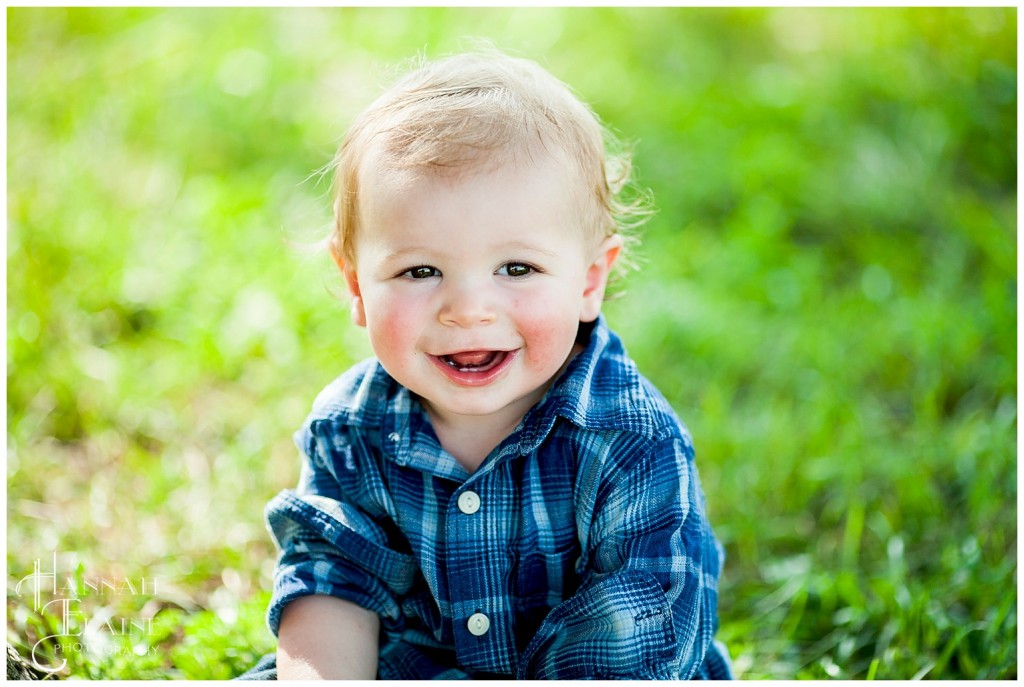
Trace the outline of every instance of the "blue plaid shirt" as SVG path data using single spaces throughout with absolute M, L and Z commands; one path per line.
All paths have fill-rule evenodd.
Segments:
M 380 615 L 379 679 L 405 679 L 511 677 L 534 679 L 626 678 L 630 679 L 730 678 L 725 649 L 713 641 L 721 551 L 710 529 L 689 435 L 660 393 L 640 374 L 602 318 L 592 328 L 583 353 L 574 358 L 548 392 L 472 475 L 440 446 L 420 402 L 371 359 L 354 367 L 323 390 L 295 440 L 305 455 L 298 489 L 282 491 L 267 507 L 268 524 L 281 551 L 267 622 L 276 635 L 283 607 L 301 595 L 322 594 L 348 599 Z

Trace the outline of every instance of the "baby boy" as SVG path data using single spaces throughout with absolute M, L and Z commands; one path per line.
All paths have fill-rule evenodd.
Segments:
M 279 678 L 441 679 L 498 677 L 536 679 L 729 677 L 728 655 L 714 640 L 720 552 L 709 525 L 689 435 L 660 393 L 638 371 L 600 313 L 609 277 L 623 258 L 625 213 L 618 194 L 629 167 L 607 153 L 601 124 L 565 85 L 531 61 L 488 53 L 456 56 L 423 65 L 398 81 L 356 119 L 338 153 L 332 252 L 347 285 L 353 322 L 366 329 L 375 357 L 348 370 L 321 392 L 296 440 L 305 455 L 298 488 L 280 493 L 267 507 L 268 522 L 281 552 L 267 621 L 279 640 L 275 666 Z

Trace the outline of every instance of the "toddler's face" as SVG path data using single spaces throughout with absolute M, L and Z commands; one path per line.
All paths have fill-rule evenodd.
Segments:
M 505 165 L 453 175 L 363 169 L 361 188 L 359 233 L 355 240 L 355 264 L 343 266 L 352 301 L 353 321 L 367 328 L 372 347 L 388 374 L 422 398 L 434 420 L 457 421 L 460 416 L 493 416 L 514 425 L 544 394 L 549 383 L 571 356 L 579 321 L 592 321 L 599 315 L 608 273 L 622 242 L 617 235 L 601 241 L 589 237 L 579 224 L 572 168 L 546 156 L 529 164 Z

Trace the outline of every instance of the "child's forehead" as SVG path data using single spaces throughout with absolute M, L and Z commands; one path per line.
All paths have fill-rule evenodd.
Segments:
M 470 166 L 435 168 L 395 166 L 384 156 L 377 159 L 368 156 L 359 185 L 359 222 L 362 236 L 376 236 L 378 241 L 384 241 L 383 233 L 395 241 L 418 240 L 419 235 L 430 235 L 435 231 L 452 232 L 456 226 L 474 226 L 473 235 L 482 240 L 487 236 L 505 239 L 518 235 L 522 227 L 546 227 L 545 231 L 563 228 L 575 239 L 592 239 L 581 220 L 579 195 L 573 188 L 580 185 L 562 161 L 550 156 L 537 159 L 516 161 L 483 159 Z
M 556 178 L 566 186 L 582 186 L 582 181 L 565 153 L 540 147 L 487 151 L 467 151 L 465 155 L 435 164 L 407 164 L 399 154 L 388 151 L 384 146 L 377 145 L 370 148 L 359 167 L 359 188 L 364 196 L 368 192 L 405 193 L 420 185 L 439 185 L 455 190 L 466 185 L 466 180 L 498 174 L 530 181 Z

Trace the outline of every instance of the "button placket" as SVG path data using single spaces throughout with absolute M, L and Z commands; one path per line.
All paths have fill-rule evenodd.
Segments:
M 449 500 L 446 530 L 449 557 L 447 571 L 452 617 L 454 622 L 456 653 L 461 666 L 493 672 L 515 672 L 511 661 L 515 648 L 506 611 L 499 603 L 492 607 L 491 601 L 499 591 L 492 586 L 499 582 L 493 564 L 503 564 L 488 554 L 483 561 L 480 554 L 487 552 L 484 541 L 492 537 L 505 538 L 506 518 L 483 502 L 483 496 L 491 493 L 487 486 L 487 479 L 478 476 Z

